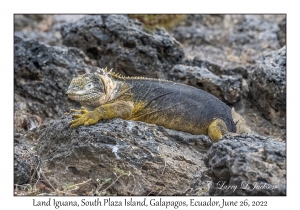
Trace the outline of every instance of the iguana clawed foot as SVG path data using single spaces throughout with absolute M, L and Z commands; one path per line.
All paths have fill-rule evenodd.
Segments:
M 73 118 L 77 118 L 70 122 L 70 126 L 71 128 L 75 128 L 81 125 L 87 126 L 88 125 L 96 124 L 100 119 L 100 114 L 96 110 L 92 111 L 88 111 L 85 107 L 81 107 L 81 110 L 79 110 L 71 109 L 72 112 L 81 112 L 81 114 L 75 114 L 74 113 Z
M 88 112 L 88 111 L 83 105 L 80 110 L 72 109 L 71 108 L 71 112 L 81 112 L 81 114 L 84 114 Z

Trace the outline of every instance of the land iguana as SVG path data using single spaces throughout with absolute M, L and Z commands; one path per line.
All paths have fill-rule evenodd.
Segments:
M 95 124 L 100 120 L 116 118 L 121 118 L 127 120 L 132 120 L 141 121 L 158 125 L 168 128 L 187 132 L 193 134 L 203 134 L 208 135 L 214 142 L 218 141 L 225 134 L 229 132 L 236 133 L 238 124 L 244 123 L 242 117 L 220 100 L 212 95 L 200 89 L 186 85 L 165 80 L 135 77 L 125 77 L 107 70 L 108 69 L 101 69 L 94 73 L 84 74 L 74 78 L 73 79 L 66 93 L 70 99 L 80 102 L 82 106 L 80 110 L 71 109 L 74 112 L 81 112 L 81 114 L 73 114 L 74 119 L 70 123 L 71 129 L 83 125 L 90 125 Z

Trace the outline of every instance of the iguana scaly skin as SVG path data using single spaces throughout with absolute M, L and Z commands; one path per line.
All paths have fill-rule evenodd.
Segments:
M 101 69 L 96 73 L 84 74 L 73 79 L 67 91 L 68 97 L 73 100 L 80 102 L 83 107 L 79 110 L 71 110 L 75 112 L 79 111 L 82 113 L 72 115 L 75 119 L 70 122 L 71 129 L 81 125 L 91 125 L 96 123 L 101 120 L 116 118 L 121 118 L 127 120 L 132 120 L 141 121 L 158 125 L 168 128 L 187 132 L 194 134 L 203 134 L 207 135 L 214 141 L 218 141 L 225 134 L 229 132 L 236 132 L 236 126 L 233 120 L 233 114 L 238 114 L 224 103 L 212 95 L 202 90 L 189 86 L 169 81 L 156 79 L 131 77 L 123 77 L 105 69 Z

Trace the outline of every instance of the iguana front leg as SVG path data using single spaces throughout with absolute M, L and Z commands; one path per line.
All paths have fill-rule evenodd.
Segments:
M 133 109 L 133 105 L 132 102 L 124 101 L 118 101 L 116 102 L 102 105 L 98 107 L 92 111 L 88 111 L 83 107 L 81 110 L 81 114 L 74 114 L 73 116 L 75 119 L 70 122 L 70 127 L 73 128 L 83 125 L 85 126 L 95 124 L 100 120 L 119 118 L 125 119 L 129 118 L 131 114 Z M 76 111 L 78 110 L 73 110 Z

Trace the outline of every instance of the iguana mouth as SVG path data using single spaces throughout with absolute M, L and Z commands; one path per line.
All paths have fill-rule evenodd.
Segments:
M 99 100 L 100 98 L 100 97 L 99 93 L 95 93 L 95 92 L 93 93 L 88 93 L 76 94 L 78 93 L 74 94 L 75 93 L 71 94 L 68 94 L 68 97 L 73 100 L 80 101 L 90 101 Z
M 91 95 L 89 94 L 96 95 L 94 94 L 99 95 L 99 91 L 95 89 L 85 90 L 76 90 L 68 89 L 66 93 L 69 96 L 78 96 Z

